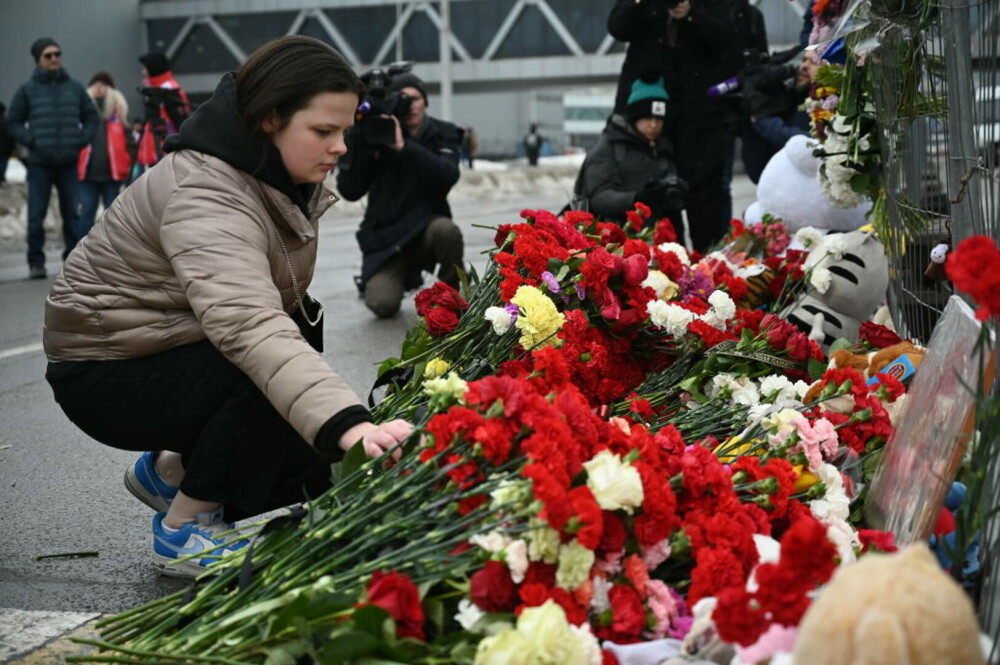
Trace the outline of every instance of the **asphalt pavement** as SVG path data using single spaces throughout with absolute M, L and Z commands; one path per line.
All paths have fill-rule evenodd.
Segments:
M 44 377 L 46 363 L 40 343 L 44 299 L 60 263 L 60 247 L 50 246 L 48 256 L 49 279 L 27 280 L 23 247 L 0 249 L 0 662 L 11 659 L 99 614 L 119 612 L 156 599 L 185 586 L 185 582 L 161 577 L 149 565 L 151 511 L 127 492 L 122 483 L 123 471 L 136 455 L 102 446 L 77 430 L 56 405 Z M 375 379 L 375 364 L 398 353 L 405 332 L 417 322 L 411 294 L 397 318 L 377 321 L 359 300 L 352 276 L 360 271 L 360 254 L 353 236 L 361 214 L 356 206 L 336 206 L 322 219 L 318 265 L 310 292 L 326 305 L 326 359 L 363 398 Z M 482 227 L 517 221 L 522 208 L 559 209 L 565 197 L 560 192 L 540 190 L 537 194 L 452 201 L 454 217 L 463 230 L 467 260 L 483 271 L 494 231 Z M 754 192 L 746 178 L 734 180 L 735 209 L 742 210 Z M 39 556 L 94 551 L 97 557 L 35 559 Z

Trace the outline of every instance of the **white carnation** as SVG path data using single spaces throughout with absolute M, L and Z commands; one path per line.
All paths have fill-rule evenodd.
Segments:
M 762 399 L 774 401 L 791 399 L 795 397 L 795 389 L 793 384 L 786 376 L 778 374 L 764 376 L 760 381 L 759 391 Z
M 726 329 L 726 322 L 735 315 L 736 308 L 735 304 L 729 294 L 724 291 L 716 290 L 709 296 L 708 301 L 712 307 L 706 314 L 701 317 L 708 324 L 720 330 Z
M 821 294 L 825 294 L 828 290 L 832 281 L 832 274 L 827 268 L 817 267 L 812 270 L 809 279 L 810 285 L 818 292 Z
M 493 531 L 487 534 L 477 534 L 469 538 L 470 544 L 474 545 L 488 552 L 493 553 L 499 552 L 503 550 L 510 544 L 511 540 L 508 536 L 498 531 Z
M 807 226 L 800 229 L 794 234 L 794 241 L 800 244 L 807 249 L 812 249 L 823 239 L 824 235 L 823 233 L 812 227 Z
M 638 470 L 631 465 L 623 462 L 621 458 L 607 450 L 603 450 L 583 465 L 587 472 L 587 485 L 593 493 L 600 507 L 605 510 L 617 510 L 624 509 L 628 514 L 632 514 L 634 508 L 641 506 L 644 496 L 642 483 Z
M 512 579 L 515 584 L 519 584 L 524 581 L 525 575 L 528 567 L 527 544 L 523 539 L 515 539 L 505 549 L 505 560 L 510 571 Z
M 601 577 L 596 576 L 592 579 L 593 589 L 593 594 L 591 598 L 591 605 L 595 614 L 599 614 L 611 608 L 608 593 L 613 586 L 612 582 L 608 581 Z
M 503 335 L 508 331 L 513 323 L 513 317 L 507 310 L 502 307 L 492 306 L 487 308 L 483 317 L 491 323 L 494 331 L 498 335 Z
M 570 624 L 569 628 L 579 643 L 586 657 L 586 662 L 580 665 L 602 665 L 602 652 L 598 641 L 591 631 L 589 623 L 585 623 L 579 626 Z
M 668 334 L 679 337 L 687 333 L 688 326 L 695 318 L 695 313 L 678 306 L 658 300 L 648 303 L 647 308 L 651 323 L 665 330 Z
M 458 611 L 453 618 L 461 625 L 464 630 L 471 631 L 473 627 L 485 614 L 482 610 L 468 599 L 462 599 L 458 605 Z

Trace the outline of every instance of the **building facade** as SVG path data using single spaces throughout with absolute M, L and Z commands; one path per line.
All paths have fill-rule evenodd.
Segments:
M 605 25 L 612 0 L 210 0 L 142 0 L 139 8 L 149 49 L 165 50 L 174 62 L 174 73 L 196 100 L 210 93 L 222 73 L 235 69 L 248 53 L 274 37 L 297 34 L 315 37 L 334 45 L 360 72 L 400 60 L 414 61 L 413 71 L 427 82 L 431 94 L 430 113 L 476 129 L 481 155 L 508 156 L 518 153 L 520 138 L 535 122 L 557 151 L 585 142 L 595 123 L 579 123 L 580 108 L 564 105 L 564 97 L 590 96 L 599 109 L 601 96 L 613 95 L 625 48 L 607 34 Z M 803 8 L 793 0 L 764 0 L 759 8 L 765 13 L 771 45 L 780 46 L 797 42 Z

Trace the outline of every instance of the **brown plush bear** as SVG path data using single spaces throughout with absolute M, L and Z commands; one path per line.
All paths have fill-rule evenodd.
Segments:
M 839 569 L 809 609 L 801 622 L 793 659 L 794 665 L 940 665 L 948 663 L 967 665 L 985 665 L 979 639 L 979 627 L 971 602 L 959 585 L 943 572 L 925 543 L 914 543 L 894 555 L 872 554 L 864 556 L 856 563 Z

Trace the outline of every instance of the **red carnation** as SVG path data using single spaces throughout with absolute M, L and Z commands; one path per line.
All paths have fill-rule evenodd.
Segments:
M 423 625 L 425 617 L 417 588 L 408 576 L 392 571 L 386 573 L 376 570 L 367 588 L 367 602 L 385 609 L 392 617 L 396 624 L 397 637 L 413 637 L 424 641 Z
M 979 305 L 976 315 L 979 320 L 1000 316 L 1000 273 L 995 268 L 1000 261 L 1000 253 L 993 239 L 987 236 L 977 235 L 964 239 L 953 252 L 949 253 L 945 265 L 946 273 L 957 289 L 966 293 Z

